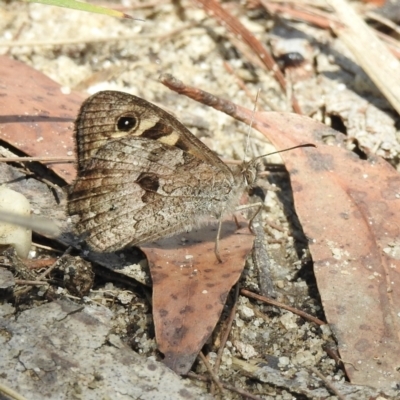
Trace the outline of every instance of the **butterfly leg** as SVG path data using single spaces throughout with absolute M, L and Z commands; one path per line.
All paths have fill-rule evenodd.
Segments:
M 215 247 L 214 249 L 215 255 L 219 263 L 221 263 L 223 262 L 219 251 L 219 242 L 222 226 L 222 219 L 220 216 L 218 223 L 218 227 L 217 234 L 215 242 Z
M 249 229 L 251 233 L 256 234 L 254 230 L 253 229 L 253 222 L 261 210 L 262 208 L 262 203 L 255 203 L 251 205 L 258 207 L 256 211 L 251 218 L 249 222 Z
M 239 227 L 241 227 L 237 217 L 234 213 L 233 215 L 233 218 L 236 225 L 236 228 L 239 229 L 241 228 Z
M 241 206 L 237 207 L 235 211 L 240 211 L 256 207 L 257 209 L 253 216 L 251 218 L 249 222 L 249 228 L 250 232 L 254 234 L 254 232 L 252 228 L 252 224 L 256 216 L 258 215 L 262 208 L 263 204 L 264 203 L 258 202 L 256 203 L 254 203 Z
M 249 224 L 249 228 L 250 232 L 254 234 L 254 232 L 251 226 L 252 223 L 254 219 L 257 215 L 261 209 L 263 204 L 261 203 L 254 203 L 252 204 L 244 205 L 237 208 L 236 209 L 235 211 L 240 211 L 251 208 L 255 207 L 259 207 L 258 208 L 256 212 L 252 217 L 250 220 Z M 220 217 L 218 223 L 218 227 L 217 234 L 215 242 L 215 246 L 214 251 L 217 259 L 219 263 L 223 263 L 219 250 L 219 243 L 222 227 L 222 217 Z M 237 227 L 240 228 L 240 226 L 237 221 L 236 217 L 234 216 Z M 221 215 L 223 214 L 222 212 Z

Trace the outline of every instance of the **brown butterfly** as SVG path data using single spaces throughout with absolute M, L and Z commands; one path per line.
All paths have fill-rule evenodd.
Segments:
M 75 125 L 78 159 L 78 177 L 69 192 L 68 211 L 73 218 L 76 233 L 82 236 L 94 251 L 111 252 L 127 247 L 153 241 L 200 226 L 212 216 L 220 221 L 223 214 L 233 210 L 244 190 L 255 182 L 257 174 L 256 159 L 231 169 L 212 151 L 170 114 L 143 99 L 122 92 L 104 91 L 91 96 L 82 105 Z M 216 255 L 220 261 L 217 239 L 216 244 Z

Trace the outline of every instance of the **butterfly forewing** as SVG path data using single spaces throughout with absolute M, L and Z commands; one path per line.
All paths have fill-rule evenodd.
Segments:
M 97 151 L 109 140 L 133 136 L 146 138 L 150 140 L 156 140 L 169 145 L 177 147 L 209 163 L 217 165 L 228 174 L 230 169 L 204 144 L 191 134 L 189 130 L 170 114 L 145 100 L 129 94 L 115 91 L 103 91 L 92 96 L 83 103 L 75 123 L 75 132 L 77 144 L 78 160 L 78 172 L 84 169 L 86 164 Z

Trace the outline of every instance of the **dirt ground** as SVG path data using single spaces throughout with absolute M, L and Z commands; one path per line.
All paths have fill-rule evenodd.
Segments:
M 217 111 L 172 92 L 158 81 L 160 73 L 170 73 L 182 81 L 253 110 L 258 90 L 257 109 L 291 111 L 288 94 L 294 93 L 304 114 L 346 133 L 349 137 L 348 148 L 363 152 L 370 150 L 386 159 L 398 169 L 399 132 L 394 128 L 394 114 L 381 112 L 382 108 L 389 107 L 350 56 L 348 50 L 326 29 L 317 28 L 303 22 L 270 15 L 260 7 L 250 7 L 252 2 L 227 2 L 223 5 L 242 22 L 272 53 L 286 67 L 287 93 L 283 92 L 274 78 L 244 46 L 240 39 L 229 33 L 190 1 L 131 2 L 126 0 L 120 3 L 108 1 L 106 5 L 116 8 L 124 6 L 124 11 L 138 20 L 120 19 L 38 4 L 1 2 L 0 35 L 3 41 L 17 41 L 18 45 L 0 48 L 0 52 L 23 62 L 58 82 L 65 92 L 76 90 L 88 95 L 106 89 L 128 92 L 155 103 L 172 113 L 223 160 L 241 160 L 274 151 L 274 147 L 256 131 L 249 133 L 249 127 Z M 349 389 L 343 368 L 324 350 L 336 341 L 328 326 L 321 327 L 286 310 L 239 295 L 234 322 L 222 358 L 218 379 L 260 399 L 274 399 L 339 398 L 316 374 L 316 370 L 335 386 L 345 399 L 366 398 L 379 392 L 367 388 Z M 259 183 L 265 194 L 265 205 L 262 215 L 267 253 L 276 300 L 325 320 L 305 236 L 294 210 L 289 177 L 277 154 L 266 159 L 265 168 L 268 172 Z M 159 361 L 163 358 L 157 350 L 152 323 L 151 292 L 148 287 L 106 275 L 104 271 L 96 275 L 92 289 L 83 304 L 99 304 L 109 309 L 107 332 L 109 342 L 126 342 L 144 361 Z M 215 362 L 223 329 L 234 298 L 232 291 L 216 330 L 203 349 L 211 365 Z M 8 319 L 34 307 L 48 306 L 43 293 L 39 291 L 25 303 L 5 302 L 1 314 Z M 365 103 L 372 108 L 376 119 L 371 125 L 380 125 L 379 133 L 367 135 L 359 134 L 360 107 Z M 250 259 L 239 282 L 241 287 L 259 293 L 260 285 L 258 268 Z M 209 384 L 197 379 L 185 377 L 197 388 L 197 399 L 209 393 Z M 63 285 L 53 287 L 55 299 L 67 296 L 78 304 L 80 300 Z M 217 389 L 213 395 L 219 399 L 239 399 L 247 396 L 225 389 L 221 394 Z M 198 359 L 191 370 L 196 374 L 208 376 L 203 362 Z M 43 257 L 56 253 L 35 248 L 31 255 Z M 145 391 L 135 395 L 121 394 L 119 398 L 149 398 Z M 287 54 L 301 55 L 302 63 L 290 63 Z

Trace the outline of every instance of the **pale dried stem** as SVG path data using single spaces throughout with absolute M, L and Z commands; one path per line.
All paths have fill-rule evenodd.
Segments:
M 363 69 L 398 113 L 400 113 L 400 74 L 400 63 L 392 54 L 384 43 L 378 38 L 376 34 L 364 21 L 345 0 L 326 0 L 335 11 L 336 15 L 343 25 L 332 24 L 332 28 L 341 40 L 353 54 L 358 63 Z
M 67 158 L 53 157 L 3 157 L 5 158 L 0 158 L 0 162 L 36 162 L 57 163 L 71 163 L 75 162 L 75 158 L 71 158 L 71 157 Z

